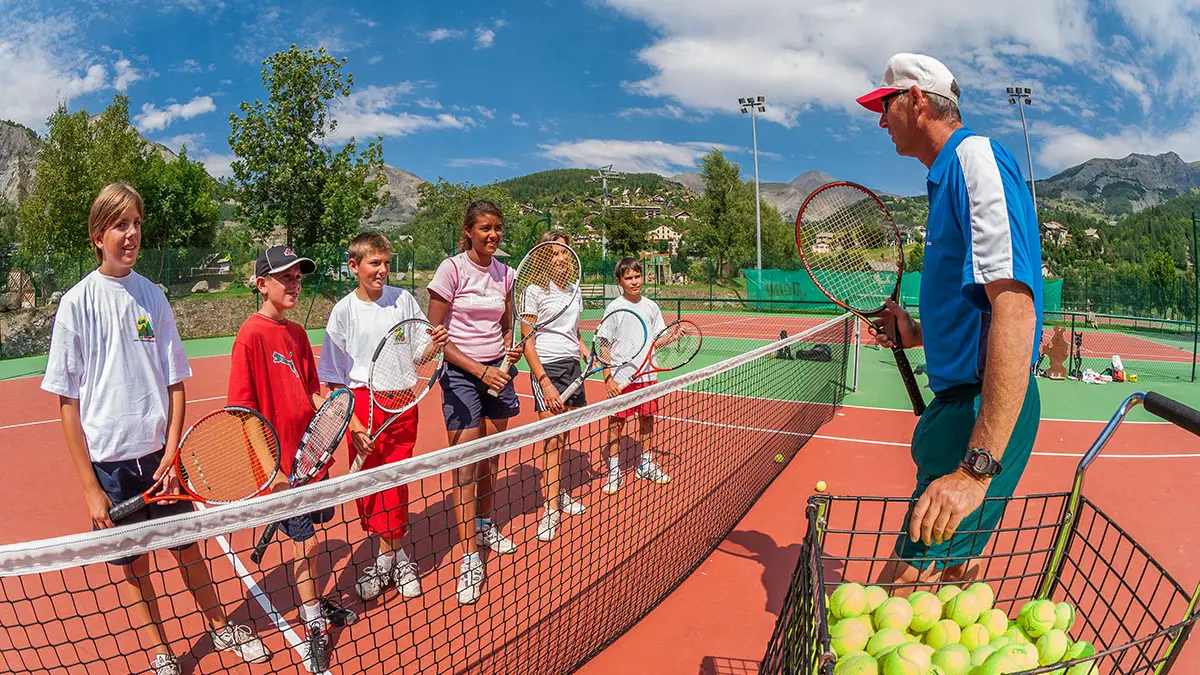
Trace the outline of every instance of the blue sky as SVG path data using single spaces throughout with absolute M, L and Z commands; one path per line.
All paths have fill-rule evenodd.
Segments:
M 877 83 L 888 55 L 902 51 L 929 53 L 946 62 L 964 89 L 963 118 L 977 132 L 1000 139 L 1024 162 L 1024 144 L 1018 112 L 1003 95 L 1005 85 L 1031 86 L 1035 94 L 1028 112 L 1036 176 L 1042 178 L 1092 157 L 1173 151 L 1192 162 L 1200 155 L 1200 7 L 1195 0 L 1007 0 L 1001 3 L 970 3 L 959 0 L 707 0 L 533 0 L 509 3 L 424 0 L 261 3 L 236 0 L 150 0 L 50 2 L 0 1 L 0 115 L 40 130 L 58 101 L 96 113 L 119 91 L 129 95 L 135 124 L 146 137 L 176 148 L 183 143 L 217 175 L 229 172 L 228 119 L 242 101 L 266 96 L 260 80 L 262 58 L 293 43 L 324 47 L 348 60 L 356 91 L 335 110 L 342 134 L 365 138 L 383 134 L 386 162 L 430 180 L 440 177 L 481 183 L 550 168 L 615 164 L 617 169 L 671 174 L 694 170 L 694 160 L 714 146 L 721 148 L 752 177 L 750 120 L 738 112 L 737 97 L 762 94 L 768 102 L 757 128 L 762 181 L 787 181 L 811 168 L 902 195 L 924 192 L 924 169 L 913 159 L 896 157 L 876 118 L 852 101 Z

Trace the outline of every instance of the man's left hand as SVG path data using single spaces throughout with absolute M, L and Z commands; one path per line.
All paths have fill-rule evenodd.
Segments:
M 909 534 L 912 541 L 922 540 L 927 546 L 935 543 L 939 544 L 951 538 L 964 518 L 981 505 L 986 495 L 988 487 L 987 482 L 960 470 L 934 480 L 920 497 L 909 521 Z

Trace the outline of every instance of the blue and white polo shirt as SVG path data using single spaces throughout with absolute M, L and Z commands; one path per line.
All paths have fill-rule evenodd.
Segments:
M 1035 208 L 1016 160 L 1001 144 L 961 127 L 950 137 L 927 173 L 929 209 L 920 292 L 919 310 L 930 386 L 935 393 L 959 385 L 981 382 L 990 309 L 984 285 L 996 280 L 1015 279 L 1027 285 L 1033 293 L 1037 322 L 1030 364 L 1036 361 L 1041 342 L 1043 297 L 1041 244 Z

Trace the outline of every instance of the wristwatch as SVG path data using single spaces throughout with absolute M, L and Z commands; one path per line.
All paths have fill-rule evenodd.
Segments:
M 975 477 L 983 479 L 993 477 L 1001 473 L 1002 467 L 999 461 L 993 458 L 987 450 L 982 448 L 969 448 L 960 466 Z

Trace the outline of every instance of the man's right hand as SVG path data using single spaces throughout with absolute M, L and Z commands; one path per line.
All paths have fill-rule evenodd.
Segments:
M 890 336 L 897 328 L 904 348 L 913 348 L 923 345 L 921 327 L 908 312 L 889 298 L 885 302 L 885 310 L 874 320 L 874 337 L 879 345 L 889 349 L 893 347 L 893 342 Z
M 107 494 L 101 489 L 97 488 L 90 490 L 85 490 L 84 495 L 90 518 L 94 526 L 100 529 L 106 529 L 115 527 L 115 525 L 109 516 L 109 511 L 113 505 Z

